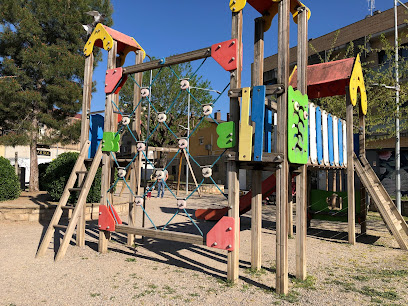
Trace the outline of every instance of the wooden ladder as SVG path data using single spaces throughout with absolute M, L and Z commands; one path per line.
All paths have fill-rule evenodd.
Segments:
M 89 171 L 83 171 L 85 158 L 88 154 L 88 150 L 90 145 L 90 141 L 87 141 L 82 148 L 80 153 L 65 187 L 63 193 L 45 234 L 36 255 L 37 258 L 45 254 L 51 240 L 56 229 L 66 229 L 62 242 L 54 259 L 57 261 L 63 258 L 65 254 L 73 234 L 79 218 L 84 210 L 83 208 L 86 203 L 86 199 L 102 158 L 101 144 L 99 147 L 94 157 L 91 165 Z M 68 225 L 69 226 L 59 225 L 60 220 L 64 209 L 73 209 L 72 215 Z M 71 192 L 80 191 L 79 197 L 75 206 L 68 206 L 66 205 L 71 193 Z M 75 188 L 74 187 L 77 177 L 82 174 L 86 174 L 81 187 Z
M 360 161 L 354 153 L 354 162 L 355 168 L 360 179 L 372 198 L 385 223 L 397 241 L 401 249 L 408 250 L 407 240 L 408 236 L 408 227 L 405 221 L 395 206 L 395 205 L 367 160 L 364 156 L 360 156 Z

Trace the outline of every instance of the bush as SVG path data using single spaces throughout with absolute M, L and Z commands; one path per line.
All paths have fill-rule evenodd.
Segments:
M 39 175 L 39 187 L 40 191 L 46 191 L 44 183 L 44 177 L 46 173 L 46 170 L 50 163 L 43 163 L 38 165 Z
M 60 155 L 54 160 L 50 163 L 45 172 L 44 176 L 42 178 L 45 189 L 55 201 L 59 201 L 60 197 L 61 197 L 65 187 L 79 154 L 75 152 L 67 152 Z M 87 199 L 87 203 L 95 203 L 100 201 L 101 189 L 101 168 L 99 168 L 97 172 L 93 183 L 88 194 Z M 79 192 L 72 192 L 68 202 L 75 203 L 79 195 Z
M 10 161 L 2 157 L 0 157 L 0 201 L 10 200 L 18 198 L 21 192 L 19 179 L 15 173 L 15 169 L 10 163 Z

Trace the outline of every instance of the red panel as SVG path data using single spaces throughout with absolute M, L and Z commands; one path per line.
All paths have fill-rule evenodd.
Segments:
M 113 216 L 112 217 L 114 216 L 115 217 L 118 224 L 122 224 L 121 218 L 120 218 L 115 209 L 113 206 L 114 205 L 110 205 L 109 209 L 109 213 Z
M 211 50 L 211 55 L 214 60 L 218 63 L 227 71 L 237 70 L 237 60 L 238 52 L 237 43 L 237 39 L 232 39 L 227 41 L 219 43 L 212 45 Z
M 346 59 L 314 65 L 307 66 L 308 92 L 308 96 L 310 99 L 340 95 L 345 95 L 345 86 L 349 85 L 349 81 L 352 72 L 355 58 Z M 295 89 L 297 86 L 297 69 L 293 74 L 293 75 L 289 84 Z
M 120 90 L 126 81 L 127 79 L 127 75 L 123 75 L 123 67 L 119 67 L 114 69 L 109 69 L 106 71 L 105 82 L 105 93 L 109 94 L 114 92 L 115 94 L 119 93 Z
M 206 244 L 208 247 L 212 247 L 225 250 L 232 251 L 234 250 L 235 234 L 234 218 L 230 217 L 225 217 L 224 215 L 208 233 L 206 239 Z
M 117 114 L 117 121 L 118 123 L 121 122 L 122 118 L 122 115 L 121 114 Z
M 100 230 L 114 231 L 115 229 L 115 221 L 112 215 L 109 211 L 108 207 L 104 205 L 100 205 L 99 208 L 99 213 L 98 226 Z
M 118 45 L 117 46 L 117 52 L 120 53 L 124 50 L 126 46 L 129 46 L 135 48 L 135 50 L 140 50 L 142 49 L 138 43 L 133 39 L 129 36 L 124 34 L 109 27 L 105 26 L 104 27 L 105 29 L 113 39 L 117 41 Z

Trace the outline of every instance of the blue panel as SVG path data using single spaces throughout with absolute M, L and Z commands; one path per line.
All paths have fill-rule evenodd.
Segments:
M 343 122 L 340 118 L 338 121 L 338 140 L 339 146 L 338 144 L 339 150 L 339 161 L 340 165 L 343 165 L 344 162 L 343 157 L 343 140 L 342 123 Z
M 331 114 L 328 114 L 328 139 L 329 155 L 329 159 L 330 165 L 334 166 L 334 155 L 333 136 L 333 119 Z
M 98 147 L 101 140 L 102 140 L 103 134 L 104 121 L 104 117 L 98 114 L 96 114 L 90 116 L 90 122 L 89 139 L 91 142 L 89 150 L 88 158 L 93 158 L 96 153 Z
M 265 106 L 265 124 L 264 128 L 265 132 L 264 138 L 265 136 L 264 147 L 264 152 L 269 153 L 273 152 L 272 151 L 271 144 L 272 146 L 272 117 L 273 115 L 272 110 L 268 109 Z
M 265 112 L 265 97 L 266 93 L 265 86 L 253 86 L 252 103 L 251 114 L 252 122 L 255 122 L 255 133 L 253 142 L 254 144 L 254 161 L 262 161 L 262 156 L 264 144 L 263 137 L 264 132 Z
M 320 107 L 316 107 L 316 135 L 317 153 L 318 163 L 321 164 L 323 164 L 323 149 L 322 130 L 322 120 Z

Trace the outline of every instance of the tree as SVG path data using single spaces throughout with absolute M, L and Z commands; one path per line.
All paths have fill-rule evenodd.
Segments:
M 180 80 L 188 78 L 191 87 L 210 89 L 210 82 L 197 74 L 193 74 L 192 65 L 188 62 L 177 65 L 160 69 L 153 70 L 152 75 L 153 84 L 151 88 L 151 100 L 157 112 L 164 112 L 170 107 L 173 101 L 176 101 L 167 114 L 166 124 L 175 133 L 177 137 L 183 137 L 187 136 L 187 130 L 182 127 L 187 127 L 188 99 L 188 92 L 180 89 Z M 203 104 L 211 103 L 213 99 L 210 93 L 205 90 L 191 88 L 190 104 L 191 110 L 191 131 L 198 124 L 202 117 L 202 108 L 196 100 Z M 149 138 L 149 145 L 160 147 L 167 147 L 174 146 L 177 142 L 175 136 L 161 123 L 156 130 Z M 126 114 L 132 112 L 132 106 L 134 86 L 134 82 L 129 79 L 120 93 L 120 104 Z M 146 140 L 147 134 L 148 103 L 146 101 L 142 106 L 142 140 Z M 157 124 L 157 118 L 155 110 L 151 106 L 151 112 L 149 128 L 151 133 L 154 128 Z M 143 84 L 146 88 L 150 83 L 150 72 L 143 73 Z M 204 120 L 198 128 L 203 128 L 208 123 Z M 163 154 L 164 158 L 161 162 L 166 164 L 167 154 Z
M 351 41 L 347 46 L 344 53 L 339 52 L 335 54 L 333 51 L 340 30 L 338 30 L 333 41 L 332 46 L 324 58 L 318 53 L 317 53 L 321 62 L 329 62 L 343 58 L 347 58 L 355 56 L 359 53 L 363 60 L 362 64 L 367 94 L 368 111 L 366 117 L 366 135 L 378 138 L 389 138 L 395 136 L 395 123 L 396 109 L 395 90 L 389 89 L 379 85 L 395 86 L 395 64 L 394 60 L 395 52 L 395 46 L 382 34 L 380 38 L 381 43 L 379 48 L 368 48 L 370 44 L 356 45 Z M 346 103 L 345 96 L 340 97 L 330 97 L 318 99 L 312 101 L 330 113 L 342 118 L 346 118 Z M 408 118 L 407 107 L 403 104 L 407 101 L 408 86 L 408 82 L 400 82 L 400 110 L 399 114 L 401 121 L 401 130 L 408 130 Z M 408 61 L 405 56 L 401 56 L 403 52 L 406 53 L 407 47 L 402 46 L 399 42 L 399 69 L 400 79 L 406 79 L 408 75 Z M 373 61 L 363 59 L 369 58 L 370 54 L 379 54 L 383 61 L 378 65 Z M 370 41 L 371 37 L 367 37 L 366 42 Z M 311 42 L 310 47 L 316 52 Z M 358 112 L 357 107 L 354 112 Z
M 112 8 L 109 0 L 76 0 L 62 1 L 40 0 L 2 0 L 0 5 L 0 127 L 4 130 L 13 131 L 8 135 L 0 137 L 1 143 L 10 145 L 29 144 L 30 148 L 30 190 L 35 191 L 39 189 L 38 178 L 38 165 L 36 149 L 38 142 L 51 143 L 63 140 L 68 141 L 77 140 L 77 132 L 72 135 L 72 130 L 67 127 L 67 118 L 76 114 L 81 107 L 84 61 L 82 50 L 88 34 L 82 29 L 82 24 L 87 24 L 92 21 L 92 17 L 84 13 L 91 10 L 97 10 L 106 15 L 104 24 L 111 25 Z M 46 125 L 50 133 L 46 135 L 39 135 L 39 127 Z M 95 62 L 101 59 L 100 51 L 95 51 Z

